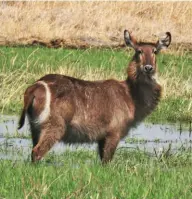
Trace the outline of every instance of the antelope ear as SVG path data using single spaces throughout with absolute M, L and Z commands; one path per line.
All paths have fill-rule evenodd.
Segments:
M 170 45 L 171 41 L 171 33 L 170 32 L 166 32 L 165 35 L 160 38 L 156 45 L 157 46 L 156 49 L 157 47 L 157 51 L 158 53 L 161 49 L 165 49 Z
M 135 38 L 130 34 L 128 30 L 124 30 L 124 38 L 126 45 L 135 49 L 136 49 L 137 42 Z

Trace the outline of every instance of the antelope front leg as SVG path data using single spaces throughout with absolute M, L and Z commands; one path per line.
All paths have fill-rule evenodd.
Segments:
M 118 144 L 120 140 L 119 135 L 118 137 L 116 133 L 115 137 L 114 135 L 110 135 L 105 138 L 105 140 L 103 148 L 102 159 L 101 159 L 103 164 L 105 164 L 112 160 L 114 154 Z

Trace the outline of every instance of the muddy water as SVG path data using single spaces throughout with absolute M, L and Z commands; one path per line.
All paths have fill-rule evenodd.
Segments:
M 167 150 L 171 146 L 171 151 L 176 151 L 181 148 L 191 148 L 192 144 L 192 139 L 191 124 L 183 126 L 184 125 L 168 125 L 146 124 L 141 123 L 137 128 L 133 128 L 125 139 L 120 141 L 118 148 L 126 147 L 127 148 L 144 150 L 148 152 L 159 152 Z M 14 116 L 0 116 L 0 159 L 26 159 L 30 157 L 30 152 L 32 146 L 30 136 L 29 126 L 26 122 L 24 127 L 19 131 L 17 129 L 18 121 L 18 117 Z M 57 153 L 62 153 L 67 149 L 69 150 L 84 149 L 93 150 L 98 146 L 95 144 L 71 145 L 67 145 L 59 143 L 53 147 L 51 151 Z

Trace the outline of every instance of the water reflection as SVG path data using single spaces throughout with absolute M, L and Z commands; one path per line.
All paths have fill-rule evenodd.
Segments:
M 175 151 L 182 147 L 185 148 L 191 148 L 192 141 L 191 130 L 191 123 L 186 127 L 184 129 L 182 125 L 167 125 L 151 124 L 147 124 L 141 123 L 137 128 L 133 128 L 125 139 L 120 141 L 118 148 L 126 147 L 127 148 L 137 148 L 149 152 L 160 151 L 168 149 L 171 144 L 171 150 Z M 0 116 L 0 159 L 16 159 L 20 158 L 25 159 L 29 158 L 31 151 L 32 146 L 31 139 L 24 139 L 25 136 L 30 137 L 29 124 L 28 126 L 27 121 L 22 129 L 19 133 L 17 130 L 18 117 L 14 116 Z M 97 144 L 68 145 L 60 143 L 57 143 L 50 151 L 57 153 L 61 153 L 67 150 L 74 150 L 81 149 L 92 150 L 96 150 Z

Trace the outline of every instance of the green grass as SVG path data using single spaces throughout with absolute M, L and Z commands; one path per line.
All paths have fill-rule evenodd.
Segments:
M 37 164 L 33 165 L 28 161 L 17 161 L 13 162 L 8 160 L 0 162 L 0 170 L 1 174 L 0 187 L 0 198 L 9 198 L 13 199 L 20 198 L 59 198 L 88 199 L 92 198 L 107 199 L 136 199 L 140 198 L 155 199 L 170 199 L 175 198 L 184 199 L 188 199 L 192 198 L 192 172 L 191 168 L 192 160 L 192 153 L 186 152 L 165 158 L 159 159 L 155 157 L 151 157 L 140 151 L 128 151 L 118 150 L 113 161 L 109 164 L 103 167 L 94 152 L 77 151 L 75 152 L 66 152 L 60 156 L 48 155 L 45 160 Z
M 121 80 L 126 79 L 126 68 L 133 55 L 133 51 L 125 49 L 87 49 L 83 50 L 77 49 L 53 49 L 37 47 L 0 47 L 0 110 L 1 114 L 19 114 L 22 107 L 24 89 L 40 77 L 48 73 L 59 73 L 68 75 L 83 79 L 94 80 L 114 78 Z M 179 122 L 177 121 L 187 122 L 192 120 L 192 101 L 192 77 L 191 73 L 192 55 L 189 53 L 178 54 L 170 53 L 167 54 L 163 53 L 158 56 L 158 61 L 160 77 L 160 81 L 163 87 L 163 97 L 157 109 L 147 119 L 147 121 L 154 122 Z
M 171 155 L 171 150 L 163 150 L 161 155 L 157 154 L 153 156 L 140 151 L 122 150 L 117 150 L 113 161 L 109 164 L 103 167 L 94 151 L 67 151 L 59 156 L 52 153 L 47 154 L 44 160 L 39 163 L 34 165 L 30 163 L 30 152 L 28 148 L 13 147 L 11 142 L 4 143 L 0 143 L 0 157 L 8 157 L 13 156 L 13 159 L 19 156 L 21 160 L 28 153 L 28 160 L 22 161 L 0 160 L 0 198 L 13 199 L 47 198 L 86 199 L 186 199 L 192 199 L 192 155 L 191 151 L 178 150 L 175 155 Z M 31 84 L 40 77 L 48 73 L 60 73 L 84 79 L 92 80 L 114 78 L 121 80 L 126 78 L 126 68 L 133 54 L 133 50 L 121 49 L 117 50 L 111 49 L 88 49 L 84 50 L 76 49 L 52 49 L 37 47 L 0 47 L 0 114 L 11 114 L 18 115 L 22 107 L 24 90 Z M 164 90 L 162 100 L 157 108 L 146 120 L 152 122 L 185 122 L 192 121 L 192 77 L 191 73 L 192 57 L 191 53 L 176 54 L 170 52 L 167 54 L 159 54 L 158 61 L 161 82 Z M 28 134 L 23 134 L 16 131 L 14 134 L 8 133 L 4 136 L 9 141 L 9 138 L 29 138 Z M 127 143 L 136 143 L 145 144 L 147 140 L 135 138 L 127 138 Z M 152 140 L 157 143 L 161 140 Z M 143 13 L 143 5 L 140 5 L 142 11 Z M 150 9 L 155 10 L 152 5 Z M 162 10 L 161 6 L 157 8 Z M 182 17 L 177 18 L 184 20 Z

